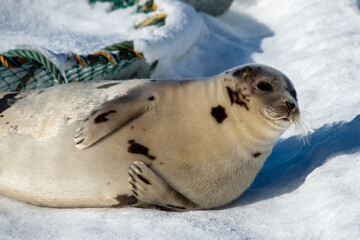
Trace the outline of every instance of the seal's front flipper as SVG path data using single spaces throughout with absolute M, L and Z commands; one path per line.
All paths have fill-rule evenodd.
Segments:
M 197 205 L 193 203 L 185 197 L 179 193 L 168 184 L 159 177 L 146 165 L 142 162 L 136 161 L 129 167 L 129 179 L 130 187 L 135 197 L 142 202 L 153 205 L 161 207 L 167 209 L 177 211 L 185 211 L 194 210 L 198 209 Z
M 136 91 L 135 91 L 104 103 L 99 107 L 91 112 L 87 118 L 82 122 L 75 136 L 75 141 L 76 147 L 82 149 L 90 146 L 110 133 L 142 115 L 144 113 L 150 108 L 151 101 L 148 101 L 146 98 Z

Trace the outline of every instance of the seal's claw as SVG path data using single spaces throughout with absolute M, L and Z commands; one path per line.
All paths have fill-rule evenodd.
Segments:
M 83 149 L 87 147 L 88 145 L 86 139 L 85 135 L 84 137 L 80 128 L 79 130 L 76 134 L 74 138 L 75 144 L 76 147 L 80 149 Z
M 147 198 L 148 185 L 151 185 L 151 181 L 147 178 L 146 173 L 150 171 L 151 171 L 143 162 L 137 161 L 136 161 L 129 167 L 128 174 L 129 175 L 128 180 L 129 180 L 130 188 L 134 196 L 139 200 L 149 203 L 149 201 Z

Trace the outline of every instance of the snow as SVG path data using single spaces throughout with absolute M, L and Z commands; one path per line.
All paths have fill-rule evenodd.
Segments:
M 315 131 L 310 137 L 309 144 L 305 144 L 295 136 L 294 128 L 290 129 L 276 145 L 271 155 L 249 190 L 233 203 L 219 209 L 181 213 L 129 208 L 119 209 L 57 209 L 36 207 L 4 197 L 0 197 L 0 239 L 207 239 L 360 239 L 360 86 L 360 3 L 355 0 L 330 1 L 322 0 L 280 0 L 234 1 L 229 11 L 217 18 L 201 13 L 196 13 L 192 8 L 181 3 L 168 0 L 156 0 L 158 6 L 169 14 L 166 25 L 162 28 L 150 27 L 135 31 L 131 26 L 145 15 L 132 13 L 133 9 L 107 13 L 108 5 L 103 3 L 89 6 L 85 0 L 64 0 L 60 1 L 32 0 L 17 1 L 2 0 L 0 11 L 1 29 L 0 42 L 0 53 L 23 44 L 40 46 L 55 52 L 66 52 L 87 53 L 122 40 L 135 39 L 135 48 L 143 52 L 149 62 L 158 58 L 163 59 L 152 76 L 164 78 L 184 78 L 209 76 L 246 62 L 255 62 L 268 64 L 286 73 L 292 80 L 298 92 L 300 108 L 309 114 Z

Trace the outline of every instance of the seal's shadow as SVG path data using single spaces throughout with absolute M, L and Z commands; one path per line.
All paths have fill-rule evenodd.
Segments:
M 211 24 L 210 31 L 216 31 L 222 35 L 227 35 L 221 33 L 228 30 L 233 33 L 233 37 L 228 39 L 227 43 L 229 43 L 229 47 L 237 59 L 232 59 L 232 61 L 225 61 L 233 66 L 226 66 L 226 69 L 223 70 L 243 64 L 254 62 L 252 58 L 253 53 L 257 52 L 262 53 L 263 51 L 261 47 L 262 41 L 266 38 L 271 37 L 275 34 L 268 26 L 256 20 L 250 16 L 230 9 L 223 14 L 217 17 L 217 20 L 225 24 L 219 27 L 215 24 Z M 227 25 L 231 28 L 226 28 L 224 25 Z M 221 56 L 226 59 L 229 56 Z
M 266 162 L 251 186 L 244 194 L 232 203 L 228 207 L 238 206 L 252 203 L 274 197 L 291 192 L 296 189 L 302 184 L 309 173 L 326 162 L 331 157 L 341 154 L 351 154 L 360 151 L 360 114 L 350 122 L 344 123 L 339 123 L 332 125 L 326 125 L 315 131 L 310 138 L 310 144 L 303 143 L 301 139 L 293 137 L 280 141 L 275 145 L 272 153 Z
M 197 77 L 195 78 L 213 76 L 231 68 L 244 64 L 254 62 L 252 55 L 257 52 L 258 54 L 262 52 L 261 44 L 264 38 L 273 36 L 274 34 L 267 26 L 257 21 L 250 16 L 229 10 L 219 17 L 215 18 L 203 13 L 199 13 L 204 21 L 210 33 L 206 38 L 201 39 L 179 60 L 191 69 L 196 66 L 196 72 L 189 73 L 183 69 L 174 70 L 183 72 L 183 77 Z M 206 64 L 197 64 L 200 62 L 206 62 Z M 176 68 L 178 66 L 172 66 Z

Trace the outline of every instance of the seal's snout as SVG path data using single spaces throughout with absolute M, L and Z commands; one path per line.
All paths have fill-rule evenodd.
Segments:
M 296 110 L 296 106 L 293 102 L 287 101 L 285 101 L 285 105 L 286 103 L 287 110 L 289 114 L 295 111 Z
M 299 119 L 300 111 L 297 105 L 297 104 L 290 100 L 285 100 L 284 105 L 283 111 L 286 116 L 281 120 L 291 121 L 289 122 L 296 123 Z

